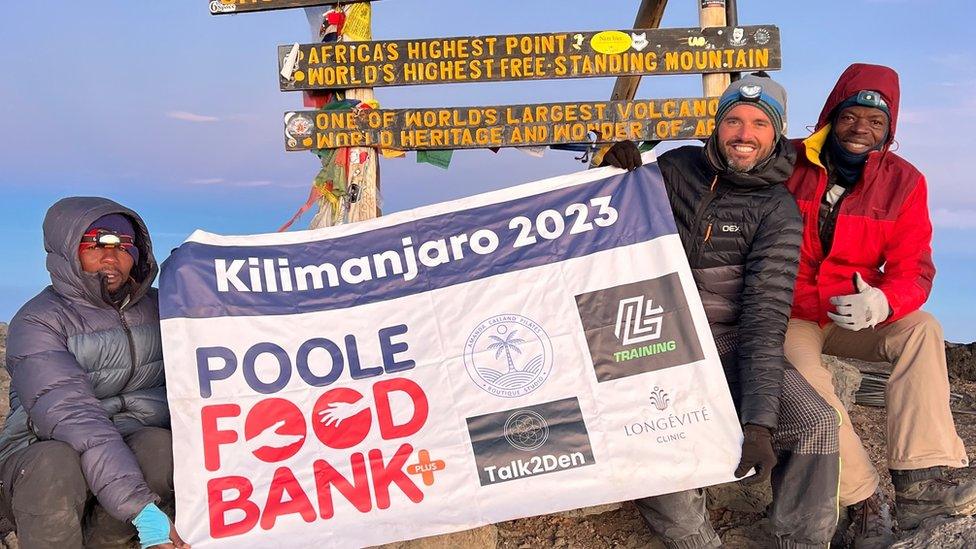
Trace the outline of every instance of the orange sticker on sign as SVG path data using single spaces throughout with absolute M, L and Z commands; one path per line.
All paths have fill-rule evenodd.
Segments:
M 591 46 L 594 51 L 605 54 L 616 54 L 623 53 L 632 47 L 632 37 L 626 33 L 619 31 L 604 31 L 598 33 L 591 38 Z

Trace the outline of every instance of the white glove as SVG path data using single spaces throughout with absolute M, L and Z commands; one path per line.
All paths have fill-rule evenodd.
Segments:
M 887 298 L 881 290 L 871 286 L 864 281 L 859 273 L 855 273 L 854 280 L 858 293 L 856 294 L 832 297 L 829 302 L 836 307 L 837 313 L 827 312 L 828 317 L 838 326 L 845 329 L 856 331 L 866 328 L 871 328 L 887 319 L 891 313 Z

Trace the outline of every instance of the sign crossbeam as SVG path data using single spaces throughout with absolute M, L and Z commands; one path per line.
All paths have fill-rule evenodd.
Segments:
M 285 148 L 290 151 L 358 146 L 406 150 L 485 148 L 595 142 L 604 143 L 622 140 L 665 140 L 705 138 L 713 131 L 717 100 L 713 98 L 673 98 L 622 101 L 571 102 L 493 106 L 408 109 L 356 109 L 341 111 L 290 111 L 285 117 Z
M 318 6 L 368 1 L 377 1 L 375 0 L 210 0 L 209 7 L 211 15 L 222 15 L 240 13 L 245 13 Z
M 740 27 L 618 30 L 440 38 L 312 44 L 279 46 L 280 87 L 282 91 L 476 82 L 679 74 L 718 73 L 736 70 L 773 70 L 781 68 L 780 29 L 771 25 Z

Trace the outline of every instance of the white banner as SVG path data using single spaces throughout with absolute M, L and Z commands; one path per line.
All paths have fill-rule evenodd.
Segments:
M 165 263 L 160 286 L 162 329 L 174 440 L 178 530 L 195 547 L 334 547 L 367 546 L 461 530 L 501 521 L 732 481 L 742 436 L 707 322 L 672 219 L 659 171 L 653 163 L 631 173 L 601 168 L 405 212 L 354 225 L 282 234 L 225 237 L 197 231 Z

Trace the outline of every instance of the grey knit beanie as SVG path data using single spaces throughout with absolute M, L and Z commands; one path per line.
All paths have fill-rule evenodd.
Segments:
M 753 105 L 765 112 L 776 129 L 778 134 L 785 134 L 786 128 L 786 110 L 787 98 L 785 90 L 782 86 L 763 73 L 748 75 L 732 83 L 720 97 L 718 109 L 715 117 L 716 125 L 720 124 L 723 119 L 734 106 L 744 103 Z

